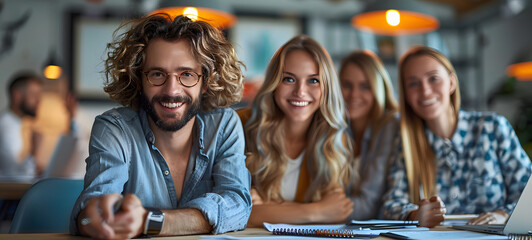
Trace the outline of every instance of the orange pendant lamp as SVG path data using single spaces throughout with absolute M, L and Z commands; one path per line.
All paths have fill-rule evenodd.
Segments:
M 173 18 L 179 15 L 185 15 L 194 21 L 199 20 L 204 21 L 219 29 L 224 29 L 232 27 L 238 21 L 235 15 L 231 14 L 227 6 L 223 4 L 223 1 L 203 0 L 181 0 L 179 1 L 175 0 L 173 1 L 162 1 L 160 5 L 161 8 L 154 10 L 147 15 L 150 15 L 160 13 L 167 13 Z
M 515 63 L 507 67 L 506 71 L 507 75 L 511 77 L 515 77 L 517 80 L 524 81 L 532 81 L 532 48 L 531 46 L 528 50 L 523 53 L 516 59 Z
M 423 8 L 422 3 L 414 0 L 375 0 L 367 5 L 364 12 L 353 17 L 351 20 L 352 25 L 359 30 L 370 32 L 381 35 L 388 35 L 393 36 L 413 34 L 421 34 L 431 32 L 439 28 L 439 23 L 438 19 L 432 16 Z
M 62 69 L 60 65 L 59 65 L 55 55 L 55 50 L 51 50 L 48 58 L 44 66 L 43 67 L 43 75 L 44 75 L 46 79 L 59 79 L 62 75 Z

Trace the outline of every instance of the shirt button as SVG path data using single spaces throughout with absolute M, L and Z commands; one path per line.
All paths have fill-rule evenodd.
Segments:
M 165 172 L 164 170 L 164 175 L 167 176 L 169 175 L 169 171 L 167 169 Z
M 148 142 L 150 142 L 154 141 L 153 140 L 152 136 L 151 138 L 150 136 L 148 140 L 150 141 Z

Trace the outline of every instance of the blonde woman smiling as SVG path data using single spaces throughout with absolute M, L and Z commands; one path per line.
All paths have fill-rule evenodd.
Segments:
M 297 36 L 286 43 L 275 53 L 268 66 L 264 83 L 254 100 L 251 115 L 245 125 L 247 165 L 252 177 L 252 191 L 253 207 L 248 226 L 261 226 L 263 222 L 300 224 L 311 223 L 334 223 L 343 222 L 352 212 L 353 203 L 346 196 L 343 188 L 348 184 L 351 172 L 350 161 L 352 153 L 350 141 L 344 135 L 347 125 L 343 117 L 345 113 L 343 100 L 333 64 L 327 52 L 314 40 L 306 36 Z

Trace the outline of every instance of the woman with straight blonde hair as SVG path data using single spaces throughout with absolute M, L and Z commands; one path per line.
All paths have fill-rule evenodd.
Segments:
M 352 181 L 349 195 L 354 204 L 354 211 L 349 218 L 358 220 L 381 219 L 382 197 L 387 188 L 386 179 L 392 155 L 393 142 L 399 133 L 398 106 L 389 76 L 380 59 L 376 54 L 368 50 L 355 50 L 342 60 L 340 71 L 340 81 L 342 92 L 346 105 L 350 129 L 354 142 L 354 154 L 356 162 L 360 162 L 359 171 L 360 181 Z
M 457 75 L 450 61 L 438 51 L 422 45 L 413 48 L 404 55 L 399 63 L 401 126 L 401 137 L 402 145 L 398 146 L 399 151 L 391 173 L 391 188 L 385 196 L 385 218 L 419 220 L 421 225 L 430 227 L 440 224 L 444 219 L 444 214 L 480 214 L 469 222 L 469 224 L 503 224 L 507 220 L 528 180 L 532 170 L 530 159 L 523 150 L 512 127 L 504 117 L 494 113 L 482 112 L 469 112 L 460 109 L 460 95 Z
M 252 191 L 253 207 L 248 226 L 261 226 L 263 222 L 300 224 L 309 223 L 335 223 L 344 222 L 351 212 L 353 204 L 346 196 L 343 188 L 348 185 L 351 172 L 351 143 L 344 135 L 347 125 L 344 119 L 345 109 L 334 66 L 327 52 L 314 40 L 306 36 L 296 36 L 281 47 L 272 58 L 266 72 L 265 81 L 254 100 L 251 112 L 240 113 L 244 121 L 249 117 L 245 125 L 247 165 L 252 177 Z

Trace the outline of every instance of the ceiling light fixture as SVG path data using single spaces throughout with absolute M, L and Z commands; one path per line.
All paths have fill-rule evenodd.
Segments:
M 515 59 L 514 63 L 507 67 L 506 72 L 508 76 L 517 78 L 517 80 L 524 81 L 532 81 L 532 46 L 530 46 L 528 50 L 523 52 Z
M 199 20 L 204 21 L 219 29 L 224 29 L 232 27 L 237 21 L 236 16 L 230 13 L 227 6 L 221 1 L 204 0 L 200 1 L 181 0 L 179 1 L 173 0 L 175 1 L 161 1 L 161 8 L 154 10 L 147 15 L 150 15 L 160 13 L 167 13 L 173 18 L 179 15 L 185 15 L 194 21 Z
M 55 55 L 55 50 L 51 50 L 48 58 L 44 66 L 43 71 L 43 75 L 48 79 L 57 79 L 61 77 L 62 73 L 62 69 L 60 65 L 58 63 L 57 59 Z
M 351 20 L 352 25 L 359 30 L 371 32 L 375 34 L 397 36 L 397 35 L 420 34 L 431 32 L 439 28 L 439 23 L 438 19 L 429 14 L 427 10 L 422 7 L 420 3 L 413 0 L 380 0 L 378 1 L 374 1 L 368 4 L 363 13 L 354 16 Z

